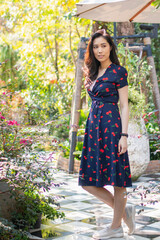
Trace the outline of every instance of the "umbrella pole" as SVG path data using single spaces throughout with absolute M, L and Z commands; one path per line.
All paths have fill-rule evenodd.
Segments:
M 144 44 L 146 47 L 147 54 L 147 58 L 148 64 L 152 66 L 151 70 L 150 71 L 150 75 L 152 86 L 153 98 L 155 106 L 158 111 L 158 123 L 160 127 L 160 96 L 158 84 L 156 72 L 155 66 L 154 59 L 152 55 L 151 44 L 151 38 L 149 37 L 147 37 L 143 39 Z
M 69 172 L 71 175 L 74 171 L 74 157 L 73 153 L 75 150 L 76 144 L 77 132 L 79 124 L 80 111 L 81 101 L 81 92 L 83 73 L 82 69 L 84 62 L 84 53 L 86 49 L 86 38 L 82 37 L 79 46 L 79 52 L 77 61 L 76 66 L 75 86 L 75 90 L 74 97 L 72 113 L 71 126 L 71 132 L 70 130 L 71 138 L 70 148 L 69 167 Z

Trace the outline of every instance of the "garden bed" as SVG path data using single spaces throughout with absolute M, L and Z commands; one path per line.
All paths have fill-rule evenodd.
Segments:
M 60 154 L 58 157 L 57 162 L 57 168 L 68 172 L 69 170 L 69 159 L 65 158 Z M 75 159 L 74 162 L 74 171 L 72 172 L 77 173 L 79 172 L 80 165 L 80 161 Z

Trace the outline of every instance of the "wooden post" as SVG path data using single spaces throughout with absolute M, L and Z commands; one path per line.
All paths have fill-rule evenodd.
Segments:
M 71 126 L 70 135 L 70 149 L 69 168 L 69 173 L 73 173 L 74 167 L 74 157 L 73 153 L 75 150 L 76 144 L 77 132 L 79 124 L 80 111 L 81 101 L 81 92 L 83 73 L 82 69 L 84 62 L 84 55 L 86 48 L 86 39 L 83 37 L 82 36 L 79 46 L 79 50 L 78 59 L 76 65 L 75 87 L 74 100 L 72 108 Z
M 157 78 L 155 67 L 154 59 L 152 55 L 151 45 L 151 41 L 150 37 L 147 37 L 143 39 L 144 43 L 144 44 L 147 48 L 147 58 L 148 64 L 152 66 L 151 70 L 150 71 L 150 77 L 152 85 L 153 98 L 156 109 L 159 111 L 158 114 L 158 123 L 160 127 L 160 96 L 158 83 Z

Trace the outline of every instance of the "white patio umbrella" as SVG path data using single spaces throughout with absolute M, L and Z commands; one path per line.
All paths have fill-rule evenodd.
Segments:
M 93 0 L 85 0 L 75 5 L 77 6 L 77 12 L 76 16 L 82 18 L 106 22 L 120 22 L 131 21 L 143 23 L 160 23 L 160 8 L 156 9 L 152 4 L 153 0 L 97 0 L 99 1 Z

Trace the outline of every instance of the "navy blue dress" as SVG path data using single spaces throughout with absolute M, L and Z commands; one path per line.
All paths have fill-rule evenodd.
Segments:
M 84 186 L 93 186 L 102 187 L 106 185 L 109 185 L 121 187 L 131 187 L 132 185 L 129 161 L 128 154 L 128 150 L 123 154 L 119 155 L 118 150 L 118 144 L 122 130 L 121 120 L 119 108 L 117 104 L 119 99 L 118 89 L 128 85 L 127 78 L 127 72 L 125 68 L 119 65 L 111 63 L 102 76 L 97 79 L 95 84 L 91 90 L 87 89 L 88 93 L 92 100 L 90 111 L 87 119 L 86 124 L 83 146 L 80 169 L 79 174 L 79 185 Z

